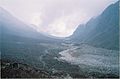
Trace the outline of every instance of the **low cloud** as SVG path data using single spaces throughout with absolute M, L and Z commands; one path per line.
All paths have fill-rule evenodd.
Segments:
M 116 2 L 118 0 L 2 0 L 0 4 L 3 8 L 5 8 L 18 18 L 27 23 L 36 25 L 36 29 L 39 31 L 50 34 L 56 36 L 63 37 L 71 35 L 80 23 L 81 24 L 87 22 L 89 19 L 98 15 L 109 5 L 112 3 Z

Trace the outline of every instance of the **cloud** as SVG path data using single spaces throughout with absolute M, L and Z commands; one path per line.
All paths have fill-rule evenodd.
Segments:
M 3 8 L 5 8 L 9 11 L 15 16 L 21 20 L 27 23 L 36 25 L 37 26 L 36 29 L 42 32 L 50 34 L 56 36 L 63 37 L 71 35 L 77 27 L 78 25 L 86 22 L 92 17 L 99 15 L 106 7 L 112 3 L 113 3 L 119 0 L 2 0 L 0 4 Z

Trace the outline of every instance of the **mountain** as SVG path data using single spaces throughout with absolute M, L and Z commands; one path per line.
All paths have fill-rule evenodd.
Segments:
M 21 37 L 26 39 L 27 38 L 36 39 L 44 41 L 57 41 L 57 39 L 53 39 L 53 38 L 49 36 L 49 37 L 41 33 L 36 31 L 36 30 L 31 27 L 31 25 L 28 25 L 18 19 L 11 14 L 7 11 L 4 9 L 0 7 L 0 14 L 1 12 L 0 19 L 0 23 L 1 33 L 0 34 L 3 34 L 1 35 L 3 40 L 5 39 L 9 39 L 11 37 L 12 38 L 16 37 L 15 38 Z
M 112 4 L 105 9 L 102 14 L 101 14 L 95 18 L 90 19 L 87 23 L 83 25 L 79 25 L 78 27 L 73 34 L 73 36 L 72 34 L 69 38 L 72 42 L 79 43 L 86 43 L 91 45 L 105 48 L 118 50 L 119 48 L 119 2 L 114 3 L 116 4 Z

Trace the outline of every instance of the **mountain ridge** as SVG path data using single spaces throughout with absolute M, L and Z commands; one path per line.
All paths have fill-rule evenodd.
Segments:
M 85 25 L 79 25 L 75 32 L 74 32 L 72 36 L 69 37 L 72 42 L 81 43 L 87 43 L 91 45 L 98 46 L 105 48 L 118 50 L 119 48 L 119 42 L 118 44 L 119 40 L 119 21 L 118 23 L 119 19 L 119 1 L 114 4 L 112 4 L 105 9 L 98 17 L 90 19 Z
M 60 41 L 60 39 L 54 38 L 51 36 L 51 37 L 36 31 L 33 27 L 32 29 L 32 25 L 29 25 L 23 22 L 15 17 L 10 13 L 6 10 L 4 8 L 0 7 L 0 14 L 1 12 L 0 18 L 1 16 L 0 21 L 0 25 L 1 23 L 0 28 L 2 29 L 1 32 L 2 39 L 4 39 L 4 37 L 11 36 L 11 35 L 16 36 L 23 37 L 24 38 L 28 38 L 41 40 L 46 41 L 58 41 L 56 42 Z

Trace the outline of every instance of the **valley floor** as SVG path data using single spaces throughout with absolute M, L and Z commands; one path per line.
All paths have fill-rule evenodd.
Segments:
M 109 78 L 118 78 L 119 76 L 119 52 L 115 50 L 109 50 L 107 49 L 94 47 L 86 44 L 75 44 L 61 43 L 57 44 L 45 43 L 26 43 L 18 41 L 16 42 L 12 42 L 2 43 L 2 50 L 1 59 L 3 60 L 2 65 L 2 69 L 1 74 L 2 72 L 2 77 L 13 77 L 13 78 L 17 77 L 17 74 L 15 76 L 15 74 L 13 75 L 14 72 L 19 71 L 19 73 L 23 73 L 24 71 L 24 74 L 18 76 L 19 77 L 27 77 L 25 78 L 32 77 L 43 77 L 48 78 L 48 77 L 67 78 Z M 15 64 L 13 64 L 4 62 L 4 60 L 13 61 L 18 64 L 21 63 L 20 66 L 21 64 L 23 68 L 16 68 L 19 70 L 17 70 L 14 68 L 11 69 L 11 66 Z M 26 66 L 22 65 L 23 64 L 27 64 L 27 70 L 25 70 Z M 4 73 L 9 72 L 8 76 Z M 45 74 L 41 72 L 45 70 Z M 31 69 L 33 70 L 28 70 Z M 37 73 L 40 72 L 42 73 Z M 35 71 L 34 69 L 35 67 Z M 34 71 L 34 75 L 33 73 Z M 47 76 L 46 74 L 47 72 Z

